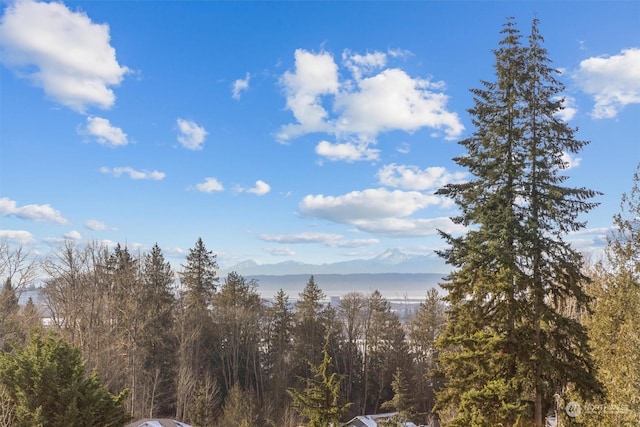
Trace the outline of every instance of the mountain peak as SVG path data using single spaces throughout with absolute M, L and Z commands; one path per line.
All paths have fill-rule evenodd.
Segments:
M 383 253 L 374 258 L 373 260 L 386 264 L 390 264 L 394 265 L 399 264 L 410 261 L 416 257 L 404 253 L 397 249 L 393 248 L 392 249 L 388 249 Z

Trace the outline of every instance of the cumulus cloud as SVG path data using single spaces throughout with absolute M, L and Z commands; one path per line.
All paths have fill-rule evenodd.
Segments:
M 374 238 L 364 239 L 345 239 L 343 235 L 339 234 L 303 232 L 294 234 L 263 234 L 258 237 L 263 241 L 287 244 L 321 244 L 328 247 L 341 248 L 355 248 L 371 246 L 379 243 L 379 240 Z
M 391 164 L 383 167 L 378 171 L 377 176 L 380 184 L 391 187 L 396 187 L 409 190 L 423 190 L 438 189 L 449 183 L 458 183 L 463 181 L 466 177 L 466 173 L 462 172 L 457 172 L 453 173 L 449 172 L 443 167 L 429 167 L 425 169 L 421 169 L 415 166 Z
M 22 230 L 0 230 L 0 239 L 4 240 L 5 239 L 9 241 L 14 242 L 20 245 L 25 245 L 32 244 L 36 242 L 33 236 L 30 232 Z
M 74 12 L 61 3 L 55 2 L 40 2 L 29 0 L 14 1 L 7 7 L 0 23 L 0 38 L 2 45 L 2 62 L 17 71 L 18 76 L 27 77 L 43 89 L 46 94 L 57 102 L 81 113 L 91 106 L 107 109 L 113 106 L 115 97 L 112 87 L 120 84 L 129 69 L 119 64 L 116 58 L 116 51 L 111 45 L 108 25 L 95 23 L 83 12 Z
M 97 142 L 101 144 L 113 147 L 124 146 L 129 143 L 127 134 L 122 131 L 122 129 L 112 125 L 108 119 L 89 116 L 91 117 L 87 117 L 87 123 L 84 132 L 96 138 Z
M 144 170 L 137 170 L 131 167 L 117 167 L 111 168 L 105 167 L 101 167 L 99 172 L 111 175 L 115 177 L 119 177 L 122 175 L 128 175 L 131 179 L 136 180 L 161 180 L 165 178 L 165 173 L 156 170 L 152 171 Z
M 251 74 L 247 73 L 244 79 L 236 79 L 232 85 L 232 97 L 237 100 L 239 100 L 241 96 L 242 92 L 248 90 L 249 86 L 250 79 L 250 75 Z
M 85 222 L 85 227 L 88 229 L 95 231 L 102 231 L 111 229 L 107 224 L 101 221 L 93 219 L 90 219 Z
M 270 185 L 265 182 L 261 180 L 257 180 L 254 187 L 250 188 L 238 187 L 237 190 L 239 192 L 244 192 L 254 194 L 260 196 L 267 194 L 271 191 Z
M 404 191 L 396 190 L 392 191 L 381 189 L 368 189 L 361 191 L 354 191 L 341 196 L 308 195 L 303 198 L 299 205 L 299 210 L 303 215 L 320 218 L 340 223 L 352 224 L 356 221 L 364 219 L 368 220 L 408 216 L 420 209 L 433 205 L 441 204 L 444 200 L 437 196 L 424 194 L 416 191 Z
M 317 54 L 298 48 L 295 52 L 295 72 L 286 71 L 280 80 L 285 90 L 287 108 L 291 110 L 298 123 L 284 126 L 278 136 L 280 140 L 284 142 L 310 132 L 330 131 L 331 126 L 324 121 L 329 115 L 322 105 L 321 98 L 324 95 L 336 94 L 339 90 L 338 67 L 330 53 L 324 52 Z
M 39 205 L 35 204 L 30 204 L 22 206 L 18 206 L 16 201 L 14 201 L 8 198 L 0 198 L 0 215 L 7 216 L 15 216 L 22 219 L 37 221 L 44 221 L 53 222 L 59 224 L 66 224 L 67 220 L 62 217 L 61 213 L 53 208 L 48 204 Z
M 292 112 L 296 122 L 282 126 L 278 134 L 279 141 L 286 142 L 309 133 L 321 132 L 334 136 L 337 143 L 322 141 L 316 148 L 316 153 L 331 160 L 370 160 L 378 157 L 378 150 L 371 149 L 380 133 L 399 130 L 411 133 L 426 127 L 442 133 L 448 139 L 454 139 L 460 136 L 464 128 L 457 114 L 447 110 L 448 97 L 443 93 L 445 83 L 424 78 L 414 78 L 399 68 L 387 68 L 388 55 L 381 52 L 372 52 L 361 54 L 344 51 L 341 61 L 351 78 L 340 80 L 338 67 L 332 55 L 326 52 L 316 53 L 298 49 L 295 54 L 295 69 L 284 73 L 281 80 L 287 100 L 287 108 Z
M 358 82 L 356 90 L 339 93 L 335 101 L 335 109 L 340 116 L 336 123 L 338 133 L 352 133 L 374 137 L 381 132 L 397 130 L 412 132 L 424 127 L 443 130 L 447 139 L 455 139 L 461 134 L 464 128 L 458 115 L 445 109 L 449 98 L 442 93 L 435 91 L 443 89 L 443 83 L 420 78 L 413 78 L 401 69 L 387 69 L 374 76 L 365 78 Z
M 196 190 L 203 192 L 208 193 L 219 191 L 223 191 L 224 189 L 223 185 L 215 178 L 211 177 L 207 177 L 204 182 L 195 185 Z
M 592 111 L 592 117 L 598 119 L 615 117 L 627 104 L 640 103 L 640 48 L 623 49 L 618 55 L 593 57 L 581 61 L 579 68 L 574 76 L 578 84 L 584 92 L 594 97 L 595 104 Z
M 363 160 L 378 160 L 380 150 L 371 148 L 368 143 L 353 143 L 349 142 L 345 143 L 333 143 L 323 140 L 317 144 L 315 151 L 318 155 L 332 161 L 344 161 L 351 162 Z
M 204 128 L 198 125 L 193 121 L 178 118 L 177 122 L 179 134 L 178 135 L 178 140 L 182 146 L 190 150 L 201 150 L 203 147 L 205 139 L 208 133 Z

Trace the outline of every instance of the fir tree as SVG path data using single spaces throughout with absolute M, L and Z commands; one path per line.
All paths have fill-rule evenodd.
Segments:
M 585 310 L 588 300 L 583 288 L 588 279 L 581 273 L 582 257 L 562 239 L 566 233 L 584 227 L 577 217 L 596 205 L 587 201 L 597 193 L 588 189 L 564 187 L 564 155 L 577 153 L 587 142 L 574 139 L 574 130 L 557 117 L 563 106 L 558 98 L 564 88 L 555 78 L 538 30 L 538 21 L 534 20 L 527 47 L 521 45 L 522 37 L 510 18 L 502 31 L 504 37 L 496 51 L 496 82 L 482 82 L 484 88 L 473 90 L 475 105 L 470 110 L 476 130 L 470 137 L 460 142 L 468 153 L 453 160 L 471 172 L 473 178 L 465 183 L 448 185 L 438 192 L 453 199 L 461 212 L 453 221 L 468 227 L 467 234 L 458 237 L 442 233 L 450 247 L 440 253 L 455 270 L 444 285 L 450 307 L 448 323 L 438 343 L 443 372 L 450 382 L 438 398 L 438 407 L 442 416 L 452 415 L 452 426 L 519 425 L 533 418 L 536 426 L 541 427 L 543 414 L 553 407 L 553 394 L 563 392 L 569 383 L 586 396 L 599 390 L 592 368 L 585 331 L 578 321 L 565 315 L 562 307 L 569 300 Z
M 405 375 L 399 367 L 393 375 L 393 380 L 391 384 L 394 394 L 392 399 L 382 404 L 382 409 L 389 409 L 399 412 L 393 419 L 394 425 L 404 425 L 407 421 L 412 421 L 416 413 L 416 404 L 415 393 L 411 388 L 409 383 Z
M 327 427 L 331 426 L 336 427 L 340 425 L 340 420 L 344 415 L 350 404 L 341 404 L 340 401 L 341 394 L 340 390 L 341 386 L 341 378 L 335 372 L 331 372 L 332 363 L 332 359 L 329 353 L 329 340 L 327 339 L 324 344 L 322 361 L 317 365 L 310 365 L 311 371 L 314 377 L 305 380 L 307 384 L 306 388 L 301 392 L 292 389 L 288 390 L 290 396 L 292 397 L 294 406 L 301 416 L 309 420 L 307 427 Z

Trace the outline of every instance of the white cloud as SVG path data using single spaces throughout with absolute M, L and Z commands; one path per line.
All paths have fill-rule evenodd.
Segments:
M 87 123 L 85 131 L 90 135 L 95 137 L 97 141 L 101 144 L 113 147 L 124 146 L 128 144 L 128 139 L 126 134 L 119 128 L 112 125 L 108 119 L 89 116 L 87 119 Z
M 90 105 L 104 109 L 112 107 L 115 101 L 115 95 L 111 87 L 120 84 L 129 69 L 117 63 L 115 50 L 110 44 L 109 25 L 93 23 L 85 13 L 72 11 L 60 2 L 38 2 L 30 0 L 14 1 L 7 7 L 0 23 L 0 40 L 2 40 L 2 61 L 10 67 L 15 69 L 18 75 L 27 77 L 44 90 L 47 95 L 59 103 L 79 112 L 84 112 Z
M 387 57 L 385 53 L 379 52 L 368 53 L 364 55 L 358 54 L 352 54 L 349 50 L 345 50 L 342 55 L 343 62 L 356 80 L 360 80 L 362 76 L 370 74 L 379 69 L 383 68 L 387 62 Z
M 130 178 L 134 180 L 161 180 L 165 178 L 165 173 L 156 170 L 152 171 L 144 170 L 137 170 L 133 168 L 129 167 L 117 167 L 111 168 L 105 167 L 101 167 L 100 172 L 105 174 L 109 174 L 115 177 L 119 177 L 124 174 L 129 175 Z
M 467 174 L 463 172 L 457 172 L 453 173 L 449 172 L 443 167 L 429 167 L 423 170 L 415 166 L 391 164 L 383 167 L 378 171 L 377 176 L 379 181 L 382 185 L 411 190 L 419 190 L 438 189 L 449 183 L 458 183 L 463 181 Z
M 302 232 L 304 233 L 290 234 L 263 234 L 258 237 L 262 240 L 269 242 L 296 244 L 313 243 L 325 243 L 342 239 L 343 235 L 337 234 L 322 233 Z
M 241 93 L 247 90 L 248 90 L 249 86 L 250 79 L 250 75 L 251 74 L 247 73 L 245 79 L 239 79 L 235 80 L 232 86 L 232 97 L 237 100 L 239 100 L 241 96 Z
M 324 121 L 329 115 L 322 105 L 321 96 L 325 95 L 336 94 L 339 88 L 338 75 L 338 68 L 330 53 L 324 52 L 317 54 L 299 48 L 295 52 L 295 69 L 293 73 L 288 71 L 283 74 L 281 82 L 285 89 L 287 108 L 291 110 L 298 123 L 284 126 L 278 136 L 280 140 L 284 142 L 310 132 L 329 131 L 331 127 Z
M 254 187 L 249 189 L 244 190 L 245 192 L 254 194 L 260 196 L 264 195 L 270 192 L 271 188 L 268 184 L 261 180 L 257 180 Z
M 402 191 L 398 190 L 390 191 L 381 188 L 379 189 L 368 189 L 361 191 L 354 191 L 341 196 L 306 195 L 299 205 L 299 209 L 302 214 L 341 223 L 353 224 L 360 220 L 368 220 L 407 216 L 428 206 L 441 204 L 444 199 L 433 195 L 426 195 L 416 191 Z
M 577 113 L 577 108 L 575 107 L 576 103 L 575 98 L 567 95 L 562 96 L 562 105 L 563 109 L 556 113 L 557 117 L 566 122 L 567 122 L 573 119 Z
M 198 125 L 193 121 L 178 118 L 177 123 L 179 132 L 178 139 L 181 145 L 190 150 L 201 150 L 203 147 L 205 139 L 208 133 L 204 128 Z
M 442 89 L 443 82 L 432 82 L 426 79 L 412 78 L 401 69 L 387 69 L 374 76 L 363 79 L 357 83 L 357 90 L 350 92 L 342 92 L 336 97 L 335 110 L 341 115 L 337 121 L 337 132 L 342 133 L 353 133 L 374 137 L 381 132 L 396 130 L 412 132 L 424 127 L 444 130 L 447 139 L 455 139 L 461 134 L 464 128 L 457 114 L 446 110 L 447 96 L 433 90 Z
M 562 156 L 562 160 L 565 165 L 565 169 L 570 169 L 579 166 L 582 160 L 581 158 L 574 156 L 573 157 L 570 153 L 564 152 L 563 152 Z
M 379 243 L 379 240 L 374 238 L 364 239 L 345 239 L 343 235 L 339 234 L 303 232 L 295 234 L 265 234 L 258 236 L 263 241 L 287 244 L 321 244 L 327 247 L 342 248 L 356 248 L 375 245 Z
M 327 141 L 321 141 L 316 146 L 315 151 L 318 155 L 326 158 L 332 161 L 338 161 L 338 160 L 350 162 L 357 161 L 361 161 L 378 160 L 380 150 L 370 148 L 367 143 L 359 143 L 355 144 L 350 142 L 344 143 L 331 143 Z
M 361 231 L 383 236 L 394 237 L 419 237 L 436 235 L 438 230 L 455 234 L 465 232 L 465 227 L 454 223 L 447 217 L 440 217 L 436 218 L 421 219 L 405 218 L 387 218 L 372 220 L 357 220 L 352 223 Z
M 91 230 L 96 231 L 102 231 L 111 229 L 107 224 L 101 221 L 93 219 L 90 219 L 85 222 L 85 227 Z
M 613 118 L 628 104 L 640 103 L 640 48 L 631 48 L 622 50 L 619 54 L 611 56 L 592 57 L 582 61 L 574 77 L 584 92 L 594 97 L 595 104 L 591 114 L 595 119 Z
M 332 135 L 338 140 L 334 145 L 324 140 L 316 148 L 317 153 L 333 160 L 355 161 L 378 156 L 376 151 L 368 147 L 375 144 L 379 133 L 399 130 L 411 133 L 426 127 L 442 132 L 447 139 L 454 139 L 460 136 L 464 128 L 457 114 L 446 109 L 448 98 L 443 92 L 444 83 L 423 78 L 413 78 L 399 68 L 387 68 L 387 54 L 379 52 L 368 53 L 364 55 L 344 51 L 343 64 L 353 78 L 339 81 L 338 68 L 331 54 L 324 52 L 317 54 L 299 49 L 295 53 L 295 72 L 285 72 L 281 80 L 287 99 L 287 108 L 292 112 L 296 122 L 282 126 L 278 135 L 279 141 L 284 142 L 309 133 L 320 132 Z M 329 111 L 323 102 L 332 103 L 332 107 Z
M 8 198 L 0 198 L 0 215 L 7 216 L 13 215 L 19 218 L 35 221 L 47 221 L 65 225 L 68 221 L 62 217 L 61 213 L 53 208 L 48 204 L 41 205 L 31 204 L 18 207 L 16 201 L 11 200 Z
M 291 248 L 287 247 L 282 247 L 278 246 L 276 247 L 269 247 L 263 248 L 264 251 L 272 255 L 277 256 L 295 256 L 296 253 Z
M 223 191 L 224 189 L 223 185 L 215 178 L 211 177 L 207 177 L 203 183 L 199 183 L 194 187 L 199 191 L 209 193 L 217 191 Z
M 20 245 L 26 245 L 35 243 L 35 240 L 33 236 L 30 232 L 22 230 L 0 230 L 0 239 L 5 239 L 16 243 Z
M 82 238 L 81 234 L 77 231 L 75 230 L 71 230 L 73 231 L 68 232 L 63 235 L 64 239 L 71 240 L 81 240 Z

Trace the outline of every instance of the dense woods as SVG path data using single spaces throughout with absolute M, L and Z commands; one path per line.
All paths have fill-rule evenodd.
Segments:
M 563 85 L 556 79 L 535 20 L 525 43 L 513 20 L 507 21 L 502 32 L 503 38 L 495 52 L 495 81 L 482 81 L 482 89 L 473 89 L 474 105 L 469 111 L 476 130 L 459 144 L 467 151 L 454 160 L 473 176 L 468 182 L 446 185 L 438 194 L 451 198 L 460 211 L 453 221 L 468 228 L 464 235 L 441 234 L 447 245 L 440 253 L 452 270 L 442 283 L 442 291 L 424 288 L 425 298 L 415 313 L 402 317 L 380 293 L 347 293 L 333 306 L 312 275 L 296 295 L 260 295 L 259 284 L 234 272 L 219 278 L 215 252 L 198 239 L 176 272 L 156 244 L 149 253 L 133 253 L 125 246 L 108 247 L 98 242 L 81 245 L 67 241 L 43 261 L 5 241 L 0 246 L 0 426 L 123 425 L 128 418 L 173 417 L 197 426 L 328 426 L 361 414 L 397 412 L 387 425 L 402 425 L 407 421 L 432 425 L 438 420 L 448 426 L 543 426 L 550 416 L 560 425 L 637 426 L 640 408 L 640 171 L 633 176 L 631 192 L 623 197 L 620 213 L 614 217 L 604 257 L 590 263 L 566 241 L 567 234 L 584 228 L 580 215 L 595 207 L 595 190 L 567 186 L 565 154 L 576 154 L 587 142 L 575 139 L 575 131 L 559 118 Z M 42 305 L 18 304 L 20 292 L 40 278 Z M 579 402 L 583 411 L 565 411 L 568 402 Z

